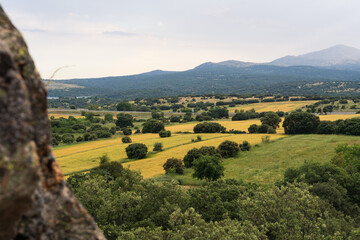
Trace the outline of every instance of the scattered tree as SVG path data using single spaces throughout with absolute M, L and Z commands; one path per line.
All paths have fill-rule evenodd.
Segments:
M 159 132 L 159 136 L 162 138 L 169 137 L 171 137 L 171 131 L 169 130 L 163 130 Z
M 161 143 L 155 143 L 154 146 L 153 151 L 163 151 L 163 144 Z
M 148 149 L 145 144 L 139 143 L 134 143 L 132 144 L 131 144 L 125 149 L 128 157 L 130 159 L 140 159 L 145 158 L 147 153 Z

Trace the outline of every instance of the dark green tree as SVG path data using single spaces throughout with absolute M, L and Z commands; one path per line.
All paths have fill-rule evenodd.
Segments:
M 289 115 L 285 117 L 285 119 L 283 123 L 284 131 L 285 129 L 285 134 L 306 134 L 315 133 L 320 122 L 319 117 L 316 116 L 310 113 L 304 112 L 294 112 Z
M 223 158 L 227 158 L 236 156 L 239 151 L 239 147 L 237 143 L 232 141 L 227 140 L 223 142 L 218 146 L 217 150 L 219 153 Z
M 119 103 L 118 103 L 116 107 L 117 109 L 117 111 L 133 111 L 134 109 L 132 104 L 128 102 L 121 102 Z
M 212 146 L 204 146 L 199 149 L 195 148 L 194 148 L 188 151 L 183 160 L 185 165 L 185 167 L 189 168 L 193 166 L 193 161 L 197 159 L 201 156 L 206 155 L 214 155 L 218 154 L 217 150 Z
M 142 133 L 158 133 L 163 130 L 165 129 L 163 123 L 157 120 L 153 119 L 150 119 L 146 121 L 143 126 Z
M 121 113 L 117 115 L 116 126 L 121 127 L 119 128 L 133 127 L 133 122 L 132 124 L 133 118 L 133 116 L 129 114 L 128 114 Z
M 131 143 L 132 141 L 132 140 L 129 136 L 126 136 L 122 137 L 122 142 L 125 143 Z
M 204 155 L 197 159 L 193 162 L 193 166 L 194 170 L 193 177 L 202 180 L 200 179 L 204 179 L 207 181 L 214 181 L 224 176 L 224 171 L 225 169 L 223 165 L 222 161 L 220 157 L 216 155 Z
M 274 128 L 275 129 L 279 127 L 279 123 L 282 121 L 280 117 L 276 113 L 272 112 L 267 112 L 260 120 L 262 124 L 266 124 Z
M 200 123 L 195 126 L 193 130 L 195 134 L 196 133 L 216 133 L 225 132 L 226 130 L 226 128 L 221 125 L 221 124 L 213 122 L 203 122 L 205 123 Z
M 104 116 L 104 120 L 108 122 L 112 122 L 113 120 L 113 115 L 109 113 L 106 113 Z
M 126 147 L 126 152 L 129 159 L 140 159 L 145 158 L 147 153 L 148 149 L 145 144 L 139 143 L 133 143 Z

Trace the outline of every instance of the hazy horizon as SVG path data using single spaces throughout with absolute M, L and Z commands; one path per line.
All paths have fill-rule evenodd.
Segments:
M 135 74 L 156 70 L 180 71 L 190 69 L 205 62 L 217 62 L 229 60 L 236 60 L 250 62 L 268 62 L 287 55 L 299 55 L 340 44 L 360 48 L 360 33 L 354 30 L 360 26 L 360 19 L 356 16 L 360 3 L 352 0 L 308 1 L 287 1 L 283 0 L 267 1 L 256 0 L 251 2 L 234 0 L 216 1 L 207 0 L 185 1 L 120 1 L 110 0 L 89 2 L 82 0 L 73 1 L 17 0 L 2 0 L 1 4 L 16 26 L 23 34 L 28 43 L 30 51 L 43 78 L 49 78 L 57 68 L 67 65 L 72 66 L 58 72 L 55 78 L 59 79 L 116 76 Z

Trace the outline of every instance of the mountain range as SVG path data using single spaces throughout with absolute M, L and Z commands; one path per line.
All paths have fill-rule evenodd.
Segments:
M 128 99 L 138 97 L 155 97 L 177 95 L 220 93 L 228 94 L 235 93 L 252 93 L 293 94 L 340 95 L 357 94 L 360 90 L 360 50 L 355 48 L 342 45 L 337 45 L 326 49 L 297 56 L 288 56 L 280 58 L 268 63 L 255 63 L 230 60 L 217 63 L 208 62 L 186 71 L 165 71 L 157 70 L 135 75 L 112 77 L 64 80 L 57 80 L 56 83 L 66 83 L 67 87 L 73 85 L 82 86 L 82 88 L 49 89 L 49 96 L 64 96 L 97 95 Z

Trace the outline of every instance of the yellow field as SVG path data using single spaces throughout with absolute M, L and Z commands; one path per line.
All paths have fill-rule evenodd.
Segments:
M 301 108 L 307 105 L 310 105 L 316 102 L 318 102 L 314 100 L 312 101 L 295 101 L 275 102 L 269 102 L 255 103 L 246 105 L 242 105 L 235 107 L 229 108 L 229 112 L 235 112 L 236 108 L 238 110 L 244 109 L 242 110 L 250 110 L 254 108 L 256 112 L 260 112 L 275 111 L 273 112 L 280 111 L 287 112 L 296 110 L 297 109 Z
M 78 115 L 62 114 L 58 114 L 50 113 L 48 114 L 49 118 L 53 116 L 53 117 L 57 118 L 61 118 L 62 117 L 67 119 L 69 116 L 72 116 L 77 119 L 80 118 L 86 118 L 83 116 Z
M 348 114 L 343 114 L 339 115 L 320 115 L 319 117 L 321 121 L 335 121 L 340 119 L 344 119 L 342 120 L 358 117 L 360 117 L 360 115 Z

